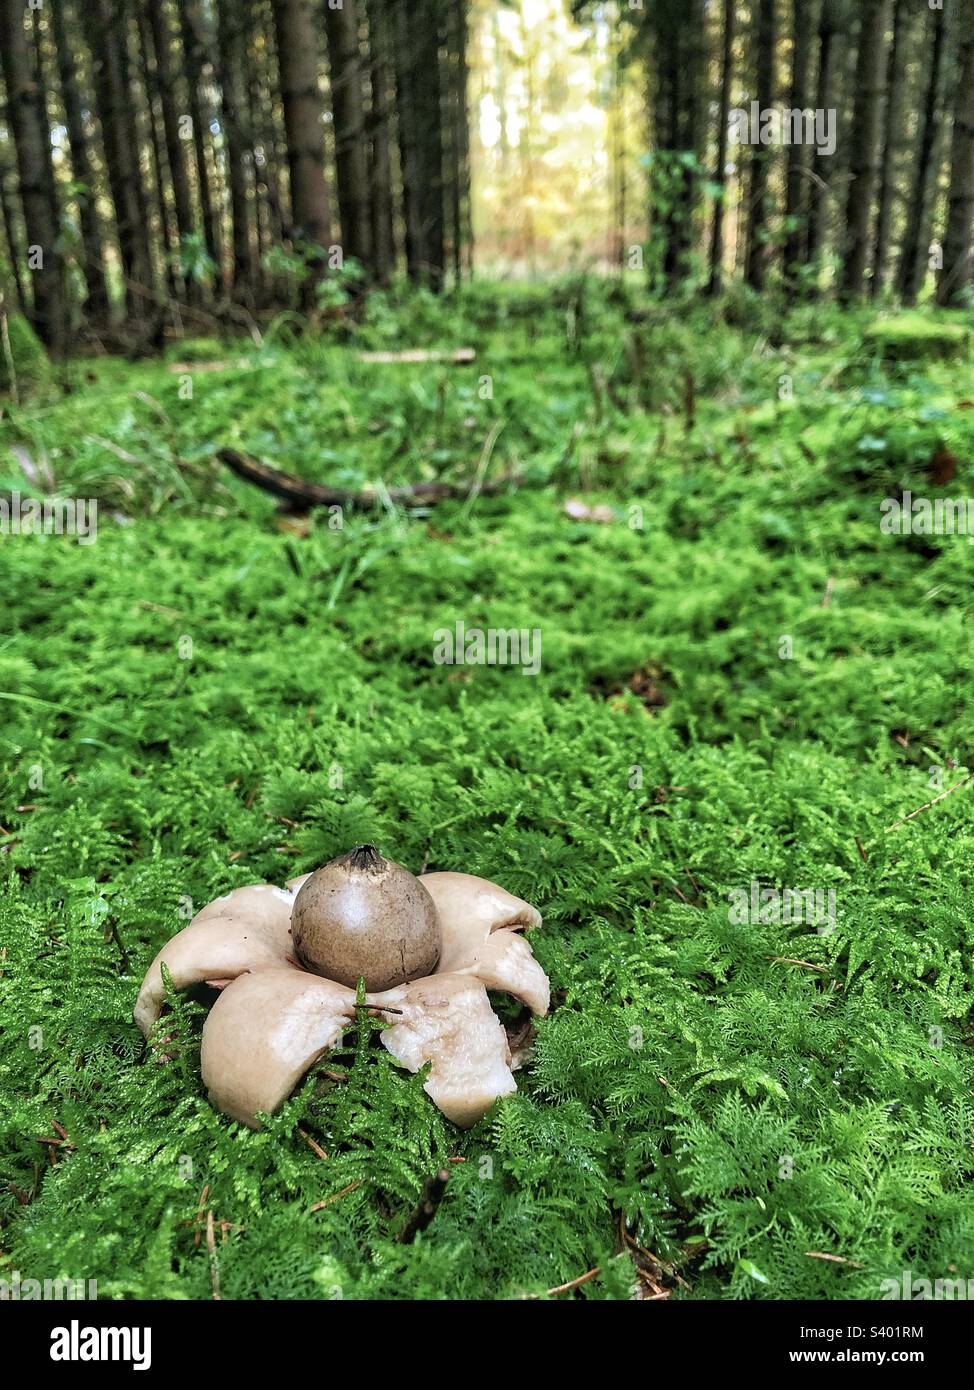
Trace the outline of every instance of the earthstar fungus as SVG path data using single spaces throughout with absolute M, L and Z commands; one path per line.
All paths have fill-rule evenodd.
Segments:
M 254 1129 L 258 1112 L 275 1112 L 318 1058 L 339 1044 L 355 1015 L 357 979 L 365 978 L 367 1004 L 386 1024 L 381 1041 L 399 1064 L 414 1073 L 431 1063 L 424 1089 L 443 1113 L 460 1127 L 470 1127 L 502 1096 L 517 1090 L 507 1035 L 489 1002 L 487 989 L 508 992 L 542 1017 L 549 1006 L 549 982 L 520 931 L 542 925 L 537 909 L 494 883 L 466 873 L 434 872 L 416 878 L 366 845 L 284 886 L 254 885 L 237 889 L 209 904 L 157 954 L 144 978 L 133 1015 L 146 1037 L 165 1007 L 164 964 L 177 991 L 205 982 L 221 991 L 202 1029 L 201 1071 L 213 1105 Z

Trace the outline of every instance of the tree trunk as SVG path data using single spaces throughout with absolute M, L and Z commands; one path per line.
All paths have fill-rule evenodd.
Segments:
M 815 98 L 815 110 L 827 113 L 836 109 L 839 66 L 839 36 L 843 21 L 841 0 L 823 0 L 818 33 L 818 67 Z M 817 148 L 812 163 L 811 200 L 805 262 L 816 267 L 824 247 L 830 209 L 830 184 L 833 156 L 821 153 Z
M 945 44 L 947 31 L 944 9 L 938 9 L 924 14 L 924 21 L 932 25 L 925 93 L 917 150 L 907 205 L 907 222 L 901 246 L 895 287 L 904 303 L 911 305 L 915 303 L 927 271 L 933 197 L 939 161 L 935 154 L 939 142 L 940 124 L 939 115 L 943 94 Z
M 371 138 L 370 185 L 370 220 L 375 278 L 380 285 L 389 285 L 395 270 L 395 254 L 391 144 L 392 81 L 390 71 L 390 29 L 389 0 L 367 0 L 369 36 L 371 101 L 369 126 Z
M 763 289 L 770 260 L 768 240 L 768 194 L 770 163 L 768 150 L 756 144 L 752 149 L 748 194 L 748 239 L 745 277 L 748 284 L 757 291 Z M 756 98 L 762 111 L 772 107 L 775 99 L 775 59 L 776 25 L 775 0 L 758 0 L 755 40 L 756 46 Z
M 786 221 L 788 228 L 784 245 L 784 267 L 786 287 L 793 295 L 800 285 L 799 276 L 803 264 L 807 230 L 805 215 L 809 150 L 805 144 L 794 144 L 789 147 L 786 189 Z M 791 110 L 803 111 L 810 107 L 809 86 L 812 44 L 816 26 L 816 0 L 793 0 L 792 54 L 789 102 Z
M 84 109 L 78 72 L 76 26 L 70 0 L 53 0 L 50 11 L 74 182 L 78 190 L 76 194 L 86 289 L 86 296 L 82 309 L 85 318 L 96 325 L 106 323 L 109 316 L 109 297 L 104 261 L 103 229 L 97 207 L 97 188 L 90 144 L 84 120 Z
M 181 36 L 189 91 L 189 113 L 191 119 L 198 192 L 205 248 L 216 266 L 218 280 L 222 279 L 222 260 L 218 218 L 213 196 L 214 180 L 211 176 L 207 158 L 210 124 L 213 115 L 205 87 L 206 48 L 204 39 L 203 18 L 197 0 L 179 0 Z
M 248 155 L 250 145 L 243 129 L 245 93 L 244 82 L 246 47 L 244 40 L 245 10 L 241 9 L 239 0 L 219 0 L 218 11 L 219 63 L 222 98 L 223 121 L 231 211 L 233 259 L 230 282 L 231 296 L 239 303 L 254 305 L 256 285 L 249 186 Z
M 693 0 L 689 7 L 681 0 L 662 0 L 652 14 L 656 77 L 653 104 L 658 173 L 653 196 L 653 211 L 662 231 L 654 237 L 661 244 L 661 267 L 664 286 L 670 291 L 683 284 L 690 271 L 695 238 L 694 220 L 700 194 L 699 163 L 703 154 L 706 106 L 704 99 L 706 64 L 706 33 L 704 0 Z
M 55 250 L 59 228 L 49 180 L 47 159 L 50 137 L 42 91 L 36 79 L 25 22 L 34 23 L 34 13 L 17 0 L 0 0 L 0 52 L 7 98 L 7 112 L 16 150 L 20 193 L 32 266 L 33 321 L 36 331 L 53 356 L 62 356 L 67 338 L 66 305 L 61 267 Z
M 728 126 L 733 77 L 733 51 L 736 9 L 736 0 L 724 0 L 720 95 L 718 115 L 717 156 L 713 180 L 720 193 L 715 197 L 709 265 L 710 271 L 708 292 L 711 296 L 719 293 L 722 285 L 723 266 L 724 218 L 727 191 L 726 170 L 728 147 Z
M 0 201 L 9 262 L 14 281 L 19 308 L 29 318 L 31 311 L 31 303 L 23 277 L 23 266 L 25 259 L 18 221 L 18 213 L 12 188 L 16 183 L 16 172 L 9 158 L 5 141 L 0 151 Z
M 438 16 L 439 0 L 395 0 L 398 119 L 405 210 L 407 262 L 410 278 L 437 291 L 442 287 L 445 261 L 443 191 L 443 139 L 441 113 Z
M 165 0 L 152 0 L 147 6 L 154 52 L 156 77 L 162 111 L 166 150 L 172 187 L 177 227 L 180 241 L 193 235 L 196 226 L 184 142 L 180 135 L 179 121 L 180 113 L 176 93 L 173 59 L 174 36 Z
M 316 16 L 312 0 L 273 0 L 282 101 L 287 139 L 294 237 L 319 250 L 310 258 L 311 273 L 303 287 L 305 307 L 313 306 L 315 286 L 323 272 L 326 248 L 331 244 L 331 210 L 324 164 L 323 107 L 317 74 Z
M 359 18 L 356 0 L 343 0 L 341 8 L 335 9 L 325 0 L 324 12 L 328 51 L 335 144 L 336 191 L 341 232 L 343 255 L 354 257 L 371 273 L 372 263 L 367 150 Z
M 137 17 L 138 35 L 149 138 L 159 223 L 159 237 L 163 251 L 164 278 L 170 298 L 178 301 L 181 297 L 181 284 L 175 261 L 179 238 L 172 225 L 167 194 L 168 172 L 163 151 L 163 141 L 159 128 L 155 102 L 156 88 L 147 18 L 143 10 Z
M 873 192 L 876 180 L 880 113 L 885 72 L 884 53 L 886 18 L 886 0 L 861 0 L 861 22 L 855 72 L 855 90 L 852 119 L 852 143 L 850 153 L 850 181 L 846 206 L 846 236 L 839 295 L 848 302 L 862 296 L 868 259 Z
M 87 40 L 92 56 L 92 80 L 101 127 L 107 175 L 115 217 L 124 282 L 125 305 L 129 316 L 143 321 L 147 319 L 152 290 L 152 275 L 147 233 L 143 217 L 144 196 L 142 192 L 137 150 L 133 136 L 134 116 L 130 105 L 126 31 L 113 0 L 86 0 L 83 11 Z
M 906 87 L 906 57 L 909 37 L 908 28 L 911 16 L 909 0 L 895 0 L 892 24 L 892 37 L 887 65 L 886 100 L 883 126 L 872 278 L 870 292 L 872 297 L 878 296 L 885 287 L 889 253 L 894 187 L 895 157 L 901 131 Z
M 467 0 L 449 0 L 446 15 L 446 50 L 448 67 L 447 106 L 449 128 L 451 235 L 454 284 L 460 284 L 464 271 L 464 264 L 470 265 L 472 253 L 472 229 L 470 211 L 470 148 L 468 94 L 469 82 Z
M 950 181 L 947 202 L 947 217 L 943 245 L 943 263 L 937 286 L 937 302 L 942 306 L 961 307 L 967 303 L 974 273 L 972 261 L 972 234 L 974 230 L 974 0 L 964 0 L 959 22 L 960 26 L 957 87 L 955 96 L 950 161 Z

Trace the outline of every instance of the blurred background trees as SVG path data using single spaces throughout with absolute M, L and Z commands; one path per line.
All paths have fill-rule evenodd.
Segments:
M 241 327 L 286 308 L 326 314 L 401 275 L 438 293 L 480 268 L 495 274 L 538 274 L 579 264 L 644 278 L 658 294 L 714 293 L 736 282 L 793 297 L 833 290 L 848 302 L 893 295 L 908 303 L 930 293 L 944 306 L 965 306 L 971 293 L 974 204 L 974 0 L 604 0 L 13 0 L 0 0 L 2 115 L 0 126 L 0 283 L 7 312 L 23 312 L 54 356 L 86 343 L 150 349 L 163 335 L 207 319 Z M 762 113 L 775 108 L 835 112 L 836 149 L 807 144 L 742 143 L 730 137 L 732 113 L 754 103 Z

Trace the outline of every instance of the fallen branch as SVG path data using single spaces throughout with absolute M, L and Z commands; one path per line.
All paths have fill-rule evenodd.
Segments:
M 398 351 L 365 351 L 359 353 L 359 360 L 366 363 L 381 364 L 399 364 L 448 363 L 456 365 L 464 365 L 474 362 L 477 353 L 473 347 L 464 347 L 451 351 L 445 351 L 421 349 L 410 349 Z
M 499 478 L 478 483 L 477 479 L 459 484 L 440 481 L 423 482 L 396 488 L 367 488 L 357 491 L 333 487 L 307 481 L 235 449 L 224 447 L 215 456 L 241 478 L 286 501 L 293 510 L 300 511 L 319 507 L 338 506 L 367 509 L 389 502 L 404 507 L 419 507 L 444 500 L 468 498 L 473 490 L 479 495 L 493 495 L 519 486 L 522 482 L 516 475 L 505 475 Z

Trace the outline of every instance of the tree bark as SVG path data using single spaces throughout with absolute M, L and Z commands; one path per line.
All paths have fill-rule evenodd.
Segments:
M 50 12 L 74 183 L 78 186 L 77 203 L 86 288 L 86 296 L 82 309 L 85 318 L 97 325 L 108 322 L 110 304 L 104 261 L 103 229 L 97 206 L 97 185 L 89 138 L 85 124 L 77 57 L 79 47 L 76 38 L 76 18 L 70 0 L 52 0 Z
M 244 25 L 247 17 L 238 0 L 218 0 L 219 63 L 224 133 L 231 212 L 233 260 L 230 279 L 231 294 L 236 302 L 251 305 L 255 303 L 256 281 L 249 188 L 248 151 L 253 154 L 244 129 L 244 103 L 246 99 L 244 84 L 246 49 L 244 38 Z
M 439 0 L 394 0 L 396 21 L 397 107 L 406 227 L 407 268 L 411 279 L 438 291 L 442 286 L 445 260 L 443 190 L 443 143 L 438 20 Z
M 389 285 L 394 274 L 396 255 L 395 251 L 391 143 L 391 113 L 393 96 L 390 63 L 390 25 L 389 0 L 367 0 L 369 39 L 371 99 L 369 126 L 371 141 L 370 182 L 370 219 L 375 280 L 381 285 Z
M 713 180 L 720 193 L 715 199 L 710 252 L 708 293 L 715 296 L 721 289 L 723 273 L 724 218 L 727 186 L 726 171 L 728 148 L 728 126 L 733 77 L 733 51 L 736 9 L 736 0 L 724 0 L 721 66 L 721 83 L 718 115 L 717 156 Z
M 180 136 L 179 121 L 180 112 L 177 100 L 173 59 L 174 34 L 165 0 L 151 0 L 147 7 L 155 59 L 155 69 L 163 120 L 166 151 L 172 187 L 176 221 L 180 242 L 193 235 L 196 225 L 184 142 Z
M 369 209 L 368 163 L 359 18 L 356 0 L 342 0 L 341 8 L 333 9 L 328 0 L 324 0 L 335 144 L 336 189 L 343 253 L 358 260 L 371 275 L 372 268 L 371 231 Z
M 113 205 L 123 273 L 125 302 L 128 314 L 135 319 L 147 321 L 152 291 L 152 271 L 147 232 L 143 215 L 144 201 L 136 143 L 133 137 L 134 117 L 130 100 L 126 29 L 113 0 L 86 0 L 83 11 L 87 40 L 92 56 L 92 80 L 101 127 L 107 175 Z
M 944 62 L 947 28 L 944 8 L 925 13 L 924 18 L 932 27 L 924 102 L 920 125 L 920 135 L 907 205 L 907 222 L 901 246 L 895 286 L 900 297 L 908 306 L 914 304 L 927 271 L 933 196 L 939 162 L 935 155 L 939 140 L 939 112 L 943 98 Z
M 755 144 L 751 154 L 748 194 L 748 238 L 745 277 L 748 284 L 757 291 L 763 289 L 771 258 L 768 242 L 768 197 L 770 162 L 768 150 Z M 771 108 L 775 98 L 775 65 L 776 19 L 775 0 L 758 0 L 755 37 L 756 51 L 756 98 L 762 110 Z
M 788 226 L 784 246 L 784 267 L 786 288 L 793 294 L 798 290 L 800 270 L 803 264 L 807 230 L 805 216 L 809 151 L 805 144 L 789 146 L 786 188 L 786 221 Z M 792 52 L 789 103 L 791 110 L 803 111 L 811 106 L 808 92 L 813 38 L 816 26 L 816 0 L 793 0 Z
M 818 31 L 818 66 L 814 109 L 828 113 L 836 109 L 839 66 L 838 44 L 843 21 L 842 0 L 823 0 Z M 824 247 L 830 209 L 830 185 L 833 157 L 816 151 L 812 163 L 812 188 L 805 261 L 813 267 L 817 266 Z
M 972 261 L 972 235 L 974 231 L 974 0 L 963 0 L 958 57 L 958 76 L 954 107 L 950 162 L 950 181 L 947 199 L 947 217 L 943 245 L 943 265 L 938 279 L 937 302 L 942 306 L 960 307 L 967 303 L 974 273 Z
M 682 0 L 662 0 L 652 14 L 655 59 L 654 122 L 654 142 L 659 158 L 660 181 L 653 197 L 653 210 L 661 228 L 661 270 L 665 289 L 672 290 L 682 284 L 690 272 L 695 236 L 694 220 L 700 193 L 699 169 L 703 153 L 706 109 L 704 90 L 706 67 L 706 33 L 704 0 L 693 0 L 688 7 Z
M 159 222 L 159 236 L 163 250 L 164 278 L 170 297 L 178 301 L 181 297 L 181 283 L 176 264 L 179 237 L 171 221 L 167 188 L 169 181 L 163 146 L 163 139 L 159 128 L 155 100 L 157 89 L 153 67 L 149 29 L 146 15 L 144 11 L 137 14 L 138 37 L 152 165 Z
M 67 331 L 66 308 L 62 272 L 56 250 L 59 227 L 48 174 L 47 157 L 51 139 L 42 91 L 36 79 L 25 22 L 34 23 L 34 14 L 18 0 L 0 0 L 0 52 L 7 98 L 7 113 L 15 144 L 21 201 L 30 255 L 41 259 L 32 269 L 34 328 L 53 356 L 63 355 Z
M 324 164 L 323 107 L 317 73 L 317 43 L 313 0 L 273 0 L 273 6 L 284 118 L 287 138 L 294 236 L 318 250 L 309 263 L 311 272 L 303 288 L 305 307 L 313 305 L 315 285 L 323 273 L 326 249 L 331 243 L 331 208 Z
M 469 266 L 472 254 L 472 229 L 470 211 L 470 147 L 468 97 L 469 82 L 467 0 L 448 0 L 446 16 L 446 46 L 448 78 L 446 98 L 449 130 L 451 235 L 454 283 L 459 284 L 463 276 L 465 263 Z M 621 172 L 621 157 L 617 157 L 617 161 Z
M 217 278 L 222 281 L 222 259 L 218 217 L 213 195 L 214 180 L 211 176 L 207 157 L 208 137 L 212 112 L 205 88 L 206 49 L 202 14 L 197 0 L 179 0 L 181 36 L 189 91 L 189 112 L 191 120 L 198 193 L 204 241 L 207 252 L 217 268 Z
M 846 236 L 839 295 L 847 302 L 862 296 L 868 259 L 873 192 L 876 180 L 880 113 L 885 72 L 884 56 L 886 17 L 886 0 L 861 0 L 861 25 L 857 50 L 850 159 L 850 181 L 846 206 Z
M 911 14 L 909 0 L 895 0 L 892 24 L 892 36 L 887 65 L 886 98 L 883 126 L 873 261 L 873 274 L 870 286 L 870 295 L 875 298 L 884 290 L 887 276 L 894 190 L 895 158 L 902 125 L 906 83 L 906 57 Z
M 18 212 L 12 186 L 16 184 L 16 171 L 8 158 L 5 141 L 0 150 L 0 201 L 9 262 L 14 281 L 19 309 L 29 318 L 31 311 L 31 302 L 23 276 L 23 267 L 25 259 L 18 223 Z

